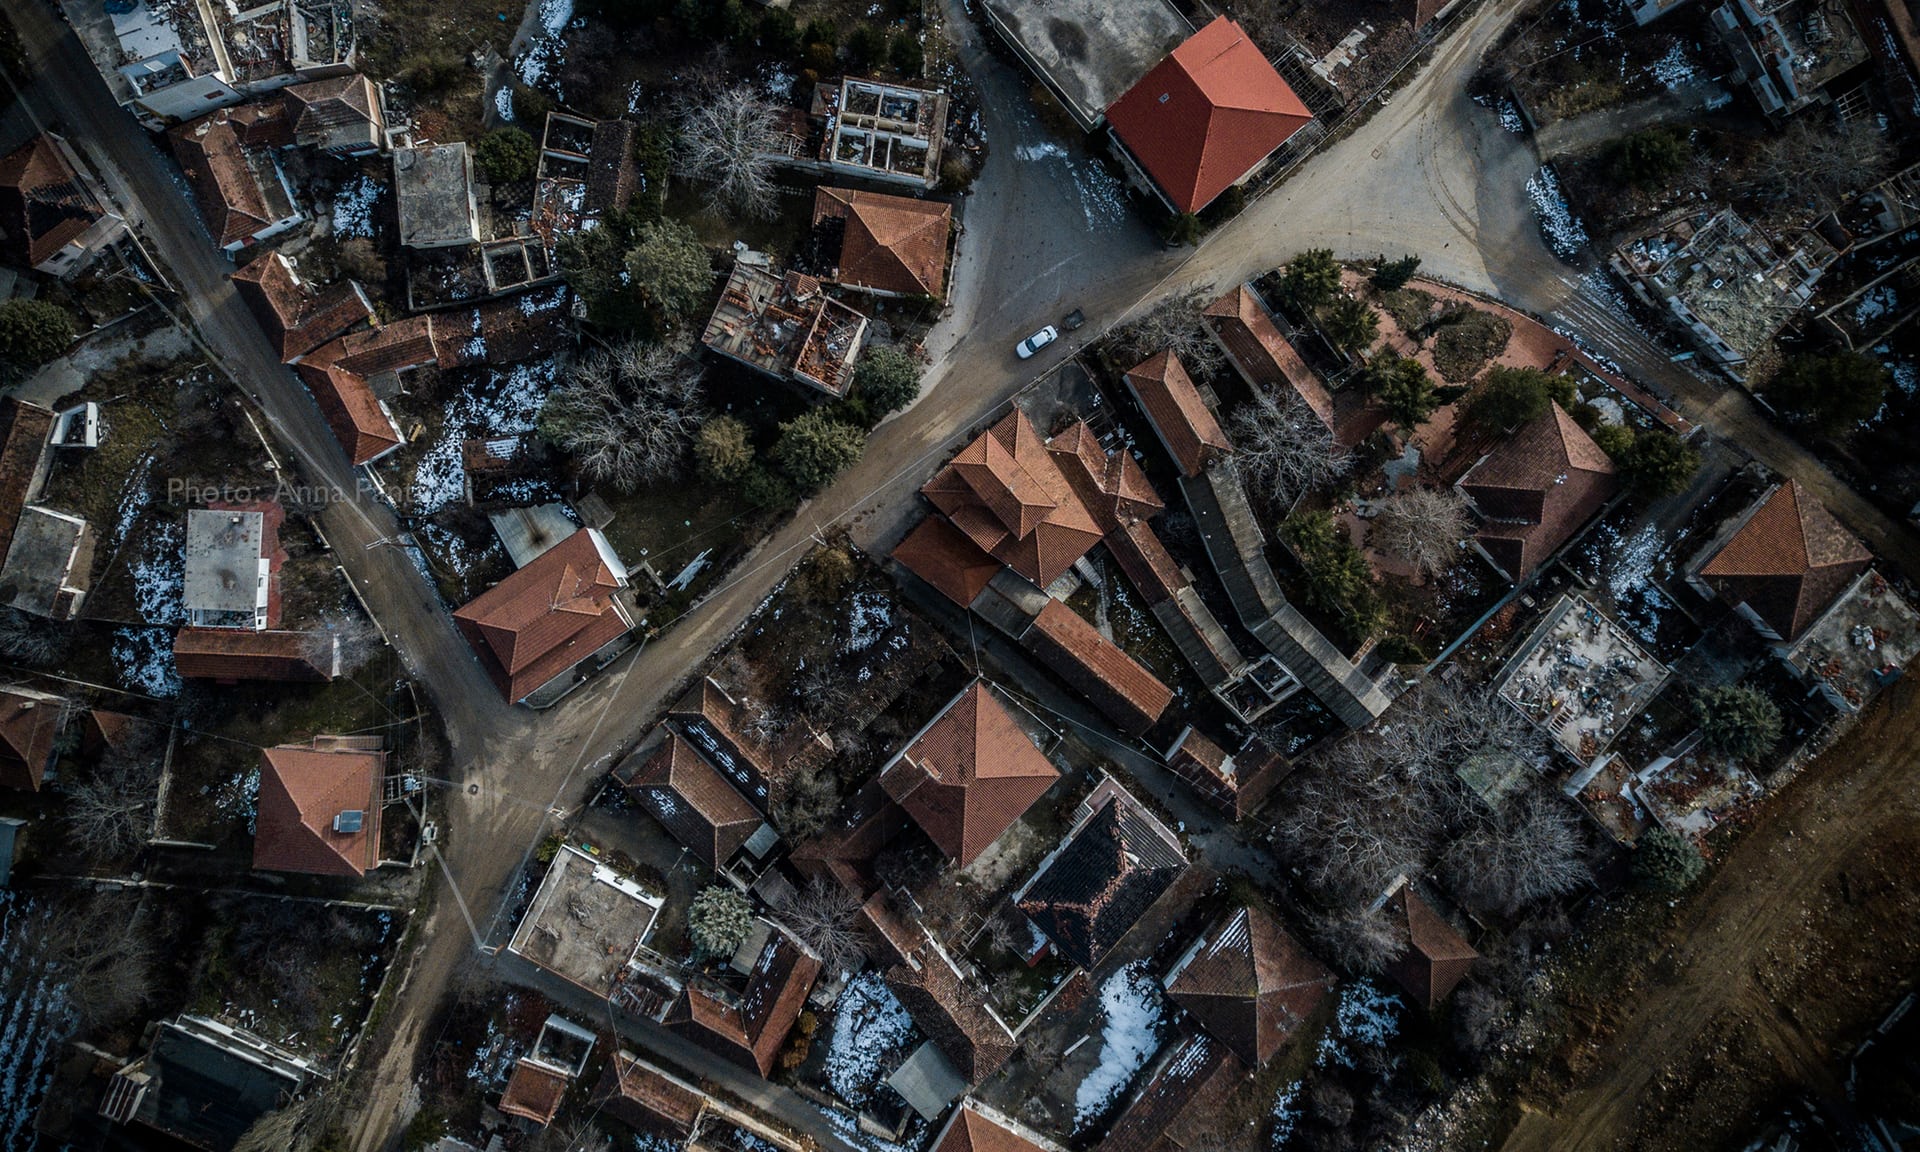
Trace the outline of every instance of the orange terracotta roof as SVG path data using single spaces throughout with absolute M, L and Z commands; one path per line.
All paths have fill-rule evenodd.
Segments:
M 724 864 L 756 832 L 762 822 L 761 815 L 678 734 L 672 732 L 626 783 L 626 790 L 678 840 L 712 868 Z
M 1210 929 L 1183 961 L 1168 988 L 1168 995 L 1250 1067 L 1258 1068 L 1272 1058 L 1329 994 L 1335 978 L 1266 911 L 1243 906 Z
M 9 396 L 0 399 L 0 463 L 0 561 L 7 554 L 44 455 L 49 451 L 48 442 L 56 417 L 49 408 Z
M 1389 964 L 1388 971 L 1417 1002 L 1429 1009 L 1446 998 L 1467 974 L 1479 953 L 1404 882 L 1388 901 L 1387 909 L 1407 932 L 1409 941 L 1406 951 Z
M 690 1135 L 704 1108 L 705 1099 L 699 1092 L 668 1077 L 629 1052 L 620 1051 L 610 1058 L 591 1098 L 592 1105 L 614 1119 L 640 1131 L 666 1131 L 682 1136 Z
M 592 530 L 583 528 L 453 613 L 455 621 L 508 701 L 519 702 L 626 632 L 632 624 L 613 594 L 625 585 L 624 577 L 609 567 Z
M 1059 774 L 984 681 L 976 681 L 955 698 L 882 773 L 881 784 L 947 855 L 963 866 L 972 862 L 1050 789 Z
M 949 204 L 854 190 L 823 187 L 816 189 L 813 224 L 832 218 L 846 221 L 835 280 L 839 283 L 905 295 L 939 296 L 944 292 L 952 209 Z
M 253 867 L 258 870 L 341 876 L 363 876 L 378 866 L 383 779 L 386 760 L 385 752 L 325 749 L 308 745 L 283 745 L 264 749 L 258 799 Z M 360 827 L 352 831 L 335 831 L 334 820 L 347 811 L 361 813 Z
M 1165 508 L 1164 502 L 1128 451 L 1108 452 L 1085 421 L 1081 419 L 1047 441 L 1047 449 L 1083 504 L 1092 514 L 1104 533 L 1111 535 L 1121 523 L 1153 517 Z
M 822 966 L 819 958 L 785 930 L 776 926 L 762 950 L 739 998 L 725 998 L 690 984 L 674 1002 L 665 1020 L 666 1026 L 722 1057 L 767 1076 L 802 1009 Z
M 1172 701 L 1173 692 L 1150 672 L 1114 644 L 1065 604 L 1051 598 L 1021 639 L 1023 645 L 1060 676 L 1088 698 L 1122 730 L 1137 735 L 1151 728 Z
M 1200 474 L 1212 462 L 1232 454 L 1232 446 L 1179 360 L 1170 350 L 1161 350 L 1125 373 L 1126 383 L 1183 475 L 1191 477 Z
M 39 791 L 62 724 L 65 701 L 39 693 L 0 688 L 0 786 L 23 791 Z
M 0 249 L 11 261 L 30 267 L 40 264 L 85 233 L 105 214 L 65 159 L 51 136 L 41 133 L 0 161 Z
M 168 132 L 175 152 L 198 199 L 207 227 L 221 248 L 243 242 L 293 212 L 291 206 L 277 201 L 285 200 L 282 189 L 266 189 L 249 158 L 240 132 L 248 127 L 245 122 L 235 123 L 234 114 L 225 109 L 173 128 Z
M 338 366 L 361 376 L 372 377 L 388 372 L 403 372 L 430 365 L 446 368 L 458 366 L 459 360 L 454 351 L 448 329 L 434 316 L 420 315 L 341 336 L 316 350 L 303 360 Z
M 294 140 L 303 145 L 330 147 L 340 132 L 384 127 L 378 98 L 371 81 L 358 73 L 295 84 L 284 90 L 284 99 Z
M 938 516 L 928 516 L 892 551 L 894 559 L 962 609 L 969 606 L 1002 567 L 1001 562 L 982 550 L 965 534 L 948 521 Z
M 356 283 L 346 280 L 317 291 L 302 282 L 285 256 L 276 251 L 263 253 L 230 276 L 267 332 L 282 360 L 292 362 L 373 316 L 372 306 Z
M 228 683 L 243 681 L 326 682 L 338 674 L 337 640 L 327 634 L 290 631 L 260 631 L 220 628 L 182 628 L 176 633 L 173 650 L 177 671 L 182 677 Z
M 544 1127 L 558 1115 L 571 1079 L 559 1071 L 522 1057 L 516 1064 L 498 1107 L 500 1113 L 527 1120 Z
M 1196 212 L 1243 178 L 1313 117 L 1240 26 L 1222 15 L 1198 31 L 1161 61 L 1106 110 L 1108 122 L 1128 150 L 1180 212 Z
M 1243 283 L 1208 305 L 1201 314 L 1212 320 L 1216 334 L 1243 378 L 1273 390 L 1292 389 L 1331 430 L 1336 426 L 1335 404 L 1332 396 L 1278 328 L 1263 302 Z
M 314 363 L 303 361 L 296 366 L 297 373 L 306 385 L 351 463 L 357 466 L 378 459 L 400 446 L 403 439 L 389 412 L 379 400 L 366 378 L 335 363 Z
M 1023 412 L 1016 409 L 966 447 L 921 491 L 979 546 L 1037 585 L 1048 586 L 1100 539 L 1100 528 L 1080 501 Z
M 930 1152 L 1048 1152 L 1043 1146 L 1003 1125 L 1000 1121 L 985 1115 L 969 1098 L 956 1108 Z
M 1719 551 L 1701 569 L 1701 575 L 1725 601 L 1747 606 L 1783 639 L 1795 640 L 1872 561 L 1871 553 L 1796 481 L 1790 479 L 1770 493 Z
M 693 686 L 667 711 L 667 719 L 692 743 L 706 761 L 719 771 L 751 804 L 764 809 L 769 799 L 769 785 L 773 766 L 761 745 L 741 732 L 742 707 L 709 676 Z
M 1509 579 L 1520 581 L 1568 540 L 1613 496 L 1620 486 L 1614 464 L 1583 429 L 1556 402 L 1551 410 L 1520 428 L 1467 471 L 1458 482 L 1485 519 L 1475 538 Z

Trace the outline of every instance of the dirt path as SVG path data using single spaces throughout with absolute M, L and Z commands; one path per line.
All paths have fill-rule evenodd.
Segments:
M 1544 160 L 1584 151 L 1610 141 L 1659 124 L 1677 123 L 1709 106 L 1710 102 L 1726 95 L 1719 86 L 1708 81 L 1698 81 L 1627 104 L 1549 123 L 1534 136 L 1534 145 Z
M 1776 798 L 1648 954 L 1644 984 L 1628 985 L 1614 1016 L 1596 1021 L 1597 1047 L 1577 1038 L 1567 1045 L 1579 1086 L 1550 1111 L 1528 1109 L 1504 1145 L 1506 1152 L 1732 1147 L 1782 1099 L 1800 1093 L 1838 1099 L 1835 1063 L 1893 1001 L 1920 945 L 1920 900 L 1909 874 L 1920 837 L 1920 684 L 1908 679 L 1889 692 L 1855 730 Z

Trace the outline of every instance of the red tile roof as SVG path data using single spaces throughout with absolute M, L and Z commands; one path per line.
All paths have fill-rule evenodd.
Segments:
M 624 1124 L 641 1131 L 661 1131 L 685 1137 L 691 1133 L 704 1107 L 705 1099 L 698 1091 L 673 1079 L 627 1051 L 619 1051 L 609 1060 L 590 1100 L 592 1106 Z
M 182 677 L 228 683 L 243 681 L 326 682 L 338 675 L 338 640 L 329 634 L 288 631 L 257 631 L 221 628 L 182 628 L 176 633 L 173 650 L 177 671 Z
M 1046 1148 L 983 1113 L 970 1097 L 956 1108 L 931 1152 L 1047 1152 Z
M 667 720 L 751 803 L 763 809 L 768 802 L 773 765 L 761 744 L 741 731 L 742 708 L 712 678 L 704 678 L 685 693 L 667 712 Z
M 921 489 L 925 495 L 979 546 L 1037 585 L 1048 586 L 1101 538 L 1099 527 L 1079 500 L 1024 413 L 1016 409 L 956 455 L 952 462 Z
M 822 966 L 820 959 L 783 928 L 774 927 L 748 979 L 746 990 L 736 999 L 726 998 L 690 984 L 670 1009 L 665 1021 L 669 1028 L 722 1057 L 767 1076 L 771 1073 L 777 1056 L 802 1009 Z
M 1171 1043 L 1099 1147 L 1101 1152 L 1215 1152 L 1220 1146 L 1218 1130 L 1234 1087 L 1244 1081 L 1247 1069 L 1229 1048 L 1204 1032 L 1182 1036 Z
M 1125 382 L 1183 475 L 1191 477 L 1200 474 L 1209 464 L 1231 454 L 1232 446 L 1179 360 L 1170 350 L 1161 350 L 1125 373 Z
M 315 363 L 304 361 L 295 366 L 297 373 L 308 388 L 351 464 L 358 465 L 374 461 L 397 448 L 404 442 L 400 431 L 364 376 L 346 369 L 337 363 Z
M 1173 692 L 1142 665 L 1105 638 L 1094 627 L 1062 602 L 1050 599 L 1020 641 L 1044 663 L 1094 703 L 1122 730 L 1137 735 L 1151 728 L 1172 701 Z
M 29 690 L 0 688 L 0 786 L 23 791 L 38 791 L 54 752 L 55 742 L 61 729 L 66 702 L 60 698 Z
M 371 139 L 359 140 L 359 133 L 385 126 L 377 94 L 371 81 L 359 72 L 293 85 L 284 90 L 284 101 L 294 140 L 301 145 L 330 148 L 341 133 L 349 133 L 351 146 L 360 147 L 372 143 Z
M 1152 517 L 1165 509 L 1165 504 L 1128 451 L 1108 452 L 1084 420 L 1079 420 L 1046 442 L 1048 451 L 1082 503 L 1090 511 L 1103 532 L 1111 535 L 1120 524 Z
M 583 528 L 453 613 L 456 623 L 505 697 L 518 703 L 628 631 L 632 623 L 614 594 L 626 581 L 606 563 L 595 530 Z
M 825 832 L 792 848 L 790 860 L 805 876 L 830 878 L 858 894 L 868 893 L 876 886 L 869 864 L 894 837 L 906 828 L 911 818 L 888 796 L 877 779 L 871 779 L 842 806 Z
M 297 745 L 283 745 L 264 749 L 258 799 L 253 867 L 258 870 L 338 876 L 364 876 L 378 865 L 380 841 L 382 793 L 386 756 L 384 752 Z M 334 820 L 345 811 L 362 813 L 360 829 L 349 832 L 335 831 Z
M 41 133 L 0 161 L 0 251 L 12 262 L 31 267 L 43 262 L 77 239 L 106 215 L 70 166 L 52 137 Z
M 1250 1067 L 1258 1067 L 1270 1060 L 1329 994 L 1335 978 L 1267 912 L 1243 906 L 1216 925 L 1197 943 L 1168 986 L 1168 995 Z
M 1615 494 L 1620 484 L 1612 461 L 1557 403 L 1551 410 L 1520 428 L 1467 471 L 1458 482 L 1485 519 L 1475 538 L 1509 579 L 1520 581 L 1570 538 Z
M 373 377 L 388 372 L 398 373 L 430 365 L 446 368 L 459 366 L 460 358 L 453 345 L 455 326 L 439 317 L 421 315 L 348 334 L 331 342 L 307 357 L 307 361 L 334 364 L 359 375 Z
M 1119 139 L 1180 212 L 1196 212 L 1244 177 L 1313 117 L 1239 25 L 1222 15 L 1177 47 L 1107 109 L 1107 118 Z
M 763 817 L 678 734 L 669 732 L 663 742 L 640 766 L 624 787 L 679 841 L 712 868 L 724 864 L 757 831 Z
M 969 606 L 1002 567 L 1001 562 L 984 551 L 950 522 L 938 516 L 928 516 L 893 551 L 892 558 L 961 608 Z
M 949 857 L 963 865 L 970 864 L 1050 789 L 1059 774 L 984 681 L 976 681 L 956 697 L 885 770 L 880 779 L 884 788 Z
M 253 134 L 245 113 L 237 120 L 234 113 L 224 109 L 169 130 L 172 147 L 196 195 L 208 229 L 219 246 L 226 247 L 243 242 L 289 215 L 294 210 L 284 202 L 284 190 L 266 188 L 247 155 L 242 133 Z
M 525 1119 L 543 1127 L 551 1123 L 560 1110 L 571 1080 L 560 1071 L 522 1057 L 516 1064 L 497 1109 L 503 1114 Z
M 1407 884 L 1403 883 L 1388 900 L 1387 910 L 1408 934 L 1407 950 L 1388 965 L 1388 973 L 1421 1005 L 1429 1009 L 1445 999 L 1469 972 L 1472 964 L 1479 954 Z
M 958 970 L 917 921 L 901 914 L 884 891 L 875 893 L 862 905 L 861 914 L 876 948 L 871 958 L 904 1008 L 955 1069 L 970 1084 L 976 1084 L 1001 1068 L 1017 1046 L 1008 1027 L 984 1007 L 980 993 Z
M 1867 547 L 1838 523 L 1822 504 L 1791 478 L 1768 494 L 1722 548 L 1701 569 L 1701 576 L 1728 602 L 1746 605 L 1783 639 L 1792 640 L 1804 632 L 1851 582 L 1872 563 Z
M 953 208 L 949 204 L 847 189 L 817 187 L 812 223 L 815 227 L 828 218 L 846 221 L 835 279 L 840 283 L 903 295 L 943 295 Z
M 1217 337 L 1243 378 L 1272 390 L 1292 389 L 1331 430 L 1337 425 L 1333 397 L 1274 323 L 1271 313 L 1247 285 L 1241 284 L 1207 306 L 1201 314 L 1212 320 Z
M 372 306 L 356 282 L 342 281 L 319 291 L 302 282 L 287 259 L 277 251 L 264 253 L 230 276 L 260 322 L 283 360 L 292 362 L 373 316 Z
M 50 409 L 9 396 L 0 399 L 0 424 L 5 425 L 0 441 L 0 560 L 4 559 L 11 547 L 21 514 L 37 479 L 41 463 L 49 449 L 48 441 L 56 416 Z

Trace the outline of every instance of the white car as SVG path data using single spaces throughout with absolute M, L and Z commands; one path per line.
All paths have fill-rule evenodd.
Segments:
M 1016 347 L 1016 354 L 1023 360 L 1031 357 L 1039 350 L 1056 340 L 1059 334 L 1054 326 L 1048 325 L 1021 342 Z

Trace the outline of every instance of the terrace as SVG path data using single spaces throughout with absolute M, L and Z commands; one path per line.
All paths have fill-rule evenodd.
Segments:
M 1499 693 L 1581 765 L 1599 755 L 1653 697 L 1665 681 L 1669 670 L 1644 651 L 1629 633 L 1581 597 L 1566 595 L 1551 609 L 1499 674 Z
M 1859 577 L 1784 655 L 1787 663 L 1824 698 L 1841 712 L 1856 712 L 1884 686 L 1899 676 L 1905 665 L 1920 653 L 1920 615 L 1897 594 L 1879 573 L 1870 569 Z
M 712 350 L 775 377 L 795 379 L 836 397 L 842 397 L 851 383 L 852 369 L 865 339 L 868 317 L 827 295 L 817 279 L 798 272 L 775 273 L 765 257 L 750 252 L 737 261 L 701 341 Z
M 665 901 L 572 846 L 562 846 L 555 855 L 546 876 L 509 944 L 509 951 L 599 997 L 608 997 L 627 980 L 628 971 Z

